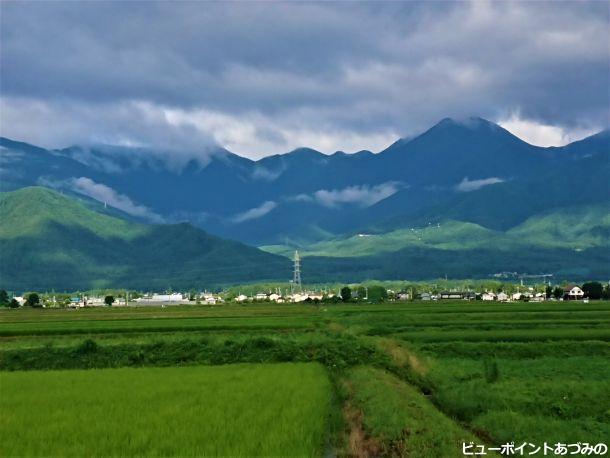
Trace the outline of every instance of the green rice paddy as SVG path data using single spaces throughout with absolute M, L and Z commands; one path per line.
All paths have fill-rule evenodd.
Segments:
M 1 310 L 0 320 L 0 456 L 152 456 L 159 455 L 254 456 L 460 456 L 462 441 L 497 446 L 506 442 L 610 442 L 610 302 L 515 303 L 415 302 L 400 304 L 294 306 L 271 305 L 63 310 Z
M 324 444 L 331 397 L 331 386 L 323 367 L 316 364 L 286 364 L 264 365 L 197 366 L 185 368 L 157 368 L 15 372 L 2 374 L 2 394 L 0 402 L 2 436 L 0 456 L 157 456 L 161 455 L 198 456 L 316 456 Z

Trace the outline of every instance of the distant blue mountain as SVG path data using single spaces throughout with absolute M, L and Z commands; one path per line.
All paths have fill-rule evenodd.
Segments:
M 0 190 L 9 191 L 33 185 L 42 185 L 71 193 L 84 194 L 130 214 L 136 219 L 154 218 L 173 223 L 187 221 L 218 235 L 253 244 L 269 244 L 313 241 L 363 230 L 386 230 L 431 220 L 453 219 L 477 223 L 490 228 L 507 229 L 544 210 L 581 204 L 609 202 L 610 133 L 606 131 L 563 147 L 541 148 L 526 143 L 499 126 L 478 117 L 460 121 L 446 118 L 419 136 L 397 141 L 385 150 L 376 154 L 366 151 L 353 154 L 337 153 L 328 156 L 307 147 L 253 161 L 222 149 L 202 151 L 198 158 L 170 164 L 156 151 L 139 148 L 99 146 L 75 146 L 60 150 L 48 150 L 0 137 Z

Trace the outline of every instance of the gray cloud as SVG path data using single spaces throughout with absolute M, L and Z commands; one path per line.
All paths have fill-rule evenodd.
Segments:
M 454 188 L 460 192 L 469 192 L 477 190 L 483 187 L 495 184 L 504 182 L 506 180 L 496 177 L 491 177 L 483 179 L 469 180 L 468 177 L 464 177 L 462 181 Z
M 199 150 L 201 145 L 218 144 L 254 158 L 300 146 L 310 146 L 328 153 L 337 150 L 382 149 L 398 137 L 417 133 L 444 117 L 482 116 L 495 121 L 510 119 L 516 113 L 531 125 L 554 126 L 563 130 L 567 139 L 573 130 L 588 131 L 606 127 L 609 114 L 609 53 L 607 43 L 609 14 L 606 2 L 478 2 L 299 3 L 188 3 L 152 2 L 145 5 L 113 2 L 3 2 L 0 31 L 2 92 L 2 134 L 47 146 L 96 141 L 154 146 L 176 155 L 175 150 Z

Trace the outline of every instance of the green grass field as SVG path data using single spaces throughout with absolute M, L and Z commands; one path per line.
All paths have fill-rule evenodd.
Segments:
M 287 363 L 267 365 L 201 366 L 185 368 L 157 368 L 19 372 L 3 373 L 0 402 L 2 438 L 0 445 L 0 456 L 151 456 L 168 455 L 191 456 L 316 456 L 322 452 L 325 440 L 331 397 L 331 386 L 323 367 L 316 364 L 298 364 Z
M 146 308 L 71 310 L 0 310 L 0 411 L 4 412 L 0 426 L 1 456 L 92 455 L 289 455 L 414 456 L 433 457 L 460 456 L 462 441 L 497 446 L 506 442 L 608 442 L 610 437 L 610 302 L 563 302 L 547 303 L 416 302 L 360 305 L 301 306 L 260 304 L 247 306 Z M 149 421 L 132 419 L 139 409 Z M 102 406 L 108 406 L 112 415 L 102 415 Z M 173 413 L 176 424 L 162 420 Z

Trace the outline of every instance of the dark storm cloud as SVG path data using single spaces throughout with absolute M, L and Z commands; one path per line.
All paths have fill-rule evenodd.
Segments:
M 2 133 L 55 146 L 89 140 L 149 144 L 165 148 L 170 143 L 184 149 L 213 142 L 252 156 L 277 152 L 303 144 L 327 151 L 382 147 L 399 135 L 411 135 L 446 116 L 480 115 L 497 121 L 511 116 L 558 128 L 593 130 L 608 125 L 609 14 L 606 2 L 482 2 L 378 3 L 166 3 L 70 2 L 1 3 Z

